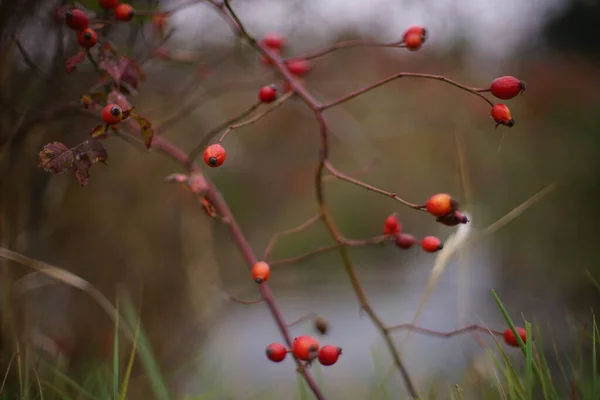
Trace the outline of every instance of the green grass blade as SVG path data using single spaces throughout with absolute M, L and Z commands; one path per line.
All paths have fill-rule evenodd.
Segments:
M 526 391 L 528 400 L 533 400 L 534 380 L 534 373 L 533 369 L 534 365 L 533 360 L 533 344 L 531 328 L 531 324 L 528 322 L 525 323 L 526 327 L 527 337 L 526 350 L 525 381 Z
M 82 395 L 93 400 L 102 400 L 91 393 L 72 379 L 57 369 L 50 365 L 50 368 L 54 373 L 57 378 L 64 383 L 78 391 Z
M 136 327 L 134 339 L 132 346 L 126 371 L 123 379 L 123 383 L 121 387 L 121 392 L 119 396 L 119 400 L 125 400 L 126 398 L 129 383 L 134 363 L 136 353 L 140 330 L 140 321 L 139 318 Z
M 597 377 L 598 373 L 597 368 L 596 348 L 598 331 L 596 322 L 595 318 L 595 314 L 593 314 L 593 318 L 592 335 L 593 336 L 592 345 L 592 399 L 598 399 Z
M 145 370 L 151 385 L 152 389 L 157 400 L 170 400 L 170 396 L 169 392 L 153 354 L 150 344 L 142 328 L 140 328 L 138 336 L 138 353 L 141 362 Z M 135 309 L 129 298 L 125 294 L 124 299 L 125 313 L 128 325 L 131 327 L 135 325 L 139 318 Z
M 120 320 L 119 305 L 118 298 L 115 306 L 117 311 L 115 317 L 114 329 L 113 340 L 113 399 L 119 399 L 119 380 L 120 382 L 119 375 L 119 324 Z

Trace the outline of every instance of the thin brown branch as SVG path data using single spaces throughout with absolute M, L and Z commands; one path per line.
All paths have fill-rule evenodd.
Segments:
M 390 48 L 404 48 L 405 46 L 402 40 L 388 43 L 383 43 L 375 41 L 365 40 L 349 40 L 345 41 L 339 42 L 327 47 L 319 50 L 295 57 L 292 58 L 299 58 L 307 60 L 315 59 L 341 49 L 355 47 L 367 47 Z
M 325 168 L 335 177 L 366 189 L 393 199 L 399 202 L 408 207 L 421 211 L 425 211 L 425 207 L 422 205 L 415 204 L 407 201 L 397 196 L 395 193 L 386 191 L 373 186 L 353 178 L 335 169 L 329 161 L 325 161 L 324 164 Z
M 379 160 L 373 160 L 369 163 L 363 168 L 352 173 L 352 175 L 357 176 L 365 175 L 369 173 L 377 164 Z M 339 180 L 337 177 L 331 174 L 332 175 L 324 175 L 323 178 L 323 182 L 330 182 Z
M 271 238 L 269 242 L 264 251 L 262 259 L 267 260 L 270 256 L 273 249 L 278 240 L 284 236 L 286 236 L 298 233 L 308 228 L 321 219 L 321 215 L 317 214 L 296 227 L 283 231 L 274 234 Z
M 494 103 L 480 93 L 483 89 L 470 87 L 441 75 L 436 75 L 421 73 L 405 72 L 401 72 L 395 74 L 348 94 L 330 102 L 322 105 L 320 109 L 325 110 L 339 105 L 357 97 L 369 91 L 384 85 L 387 83 L 400 78 L 407 77 L 427 79 L 442 81 L 479 97 L 493 107 Z
M 430 329 L 425 328 L 412 324 L 408 323 L 406 324 L 402 324 L 391 326 L 386 328 L 388 332 L 394 331 L 407 330 L 413 332 L 419 333 L 425 335 L 446 338 L 470 332 L 482 332 L 491 334 L 497 336 L 503 336 L 504 332 L 503 331 L 493 330 L 481 325 L 471 325 L 455 330 L 447 332 L 443 332 L 437 331 Z
M 249 125 L 253 124 L 262 119 L 280 106 L 288 99 L 293 96 L 293 92 L 288 92 L 282 96 L 268 108 L 249 119 L 229 126 L 222 135 L 217 142 L 217 143 L 221 144 L 228 134 L 235 129 L 237 129 Z
M 364 240 L 343 239 L 342 243 L 333 244 L 319 247 L 311 251 L 298 256 L 287 258 L 270 261 L 267 261 L 271 267 L 280 265 L 296 263 L 303 261 L 317 255 L 338 249 L 343 246 L 355 247 L 359 247 L 368 245 L 385 243 L 386 241 L 391 240 L 389 236 L 381 235 L 383 236 L 378 236 Z M 264 259 L 267 260 L 266 256 Z

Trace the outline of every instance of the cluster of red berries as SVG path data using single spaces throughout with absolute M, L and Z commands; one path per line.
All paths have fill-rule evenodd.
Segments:
M 525 83 L 517 78 L 510 76 L 503 76 L 495 79 L 491 84 L 488 90 L 496 97 L 503 100 L 511 99 L 515 97 L 525 90 Z M 512 127 L 515 122 L 512 117 L 510 109 L 505 104 L 499 103 L 492 106 L 491 115 L 492 119 L 496 122 L 496 126 L 501 125 Z
M 311 68 L 309 61 L 301 58 L 294 58 L 284 61 L 286 67 L 289 72 L 297 77 L 301 84 L 303 79 L 299 78 L 310 72 Z M 286 38 L 276 33 L 268 33 L 261 39 L 261 43 L 272 51 L 277 55 L 280 56 L 286 44 Z M 286 80 L 283 84 L 283 90 L 285 94 L 291 90 L 289 83 Z M 271 62 L 269 59 L 263 56 L 261 59 L 262 64 L 266 66 L 270 66 Z M 261 99 L 261 101 L 266 102 Z
M 292 353 L 294 357 L 309 364 L 316 359 L 318 360 L 321 365 L 330 366 L 336 363 L 342 353 L 342 349 L 336 346 L 328 345 L 321 347 L 316 339 L 308 335 L 302 335 L 294 338 L 292 345 L 292 349 L 288 350 L 282 343 L 272 343 L 266 347 L 266 355 L 268 359 L 274 362 L 282 362 L 286 357 L 287 353 Z
M 384 235 L 387 235 L 395 237 L 395 242 L 396 246 L 402 249 L 409 249 L 416 243 L 416 239 L 413 235 L 406 233 L 402 233 L 402 226 L 395 213 L 391 215 L 384 220 L 383 231 Z M 433 236 L 426 236 L 421 241 L 421 246 L 424 251 L 429 252 L 436 252 L 442 249 L 443 247 L 441 240 Z
M 86 49 L 89 49 L 95 46 L 98 40 L 98 36 L 94 29 L 89 27 L 89 16 L 83 11 L 76 8 L 71 8 L 64 13 L 64 15 L 66 24 L 77 32 L 77 39 L 80 46 Z M 99 0 L 100 5 L 105 9 L 108 10 L 114 9 L 114 15 L 117 20 L 122 21 L 130 21 L 134 15 L 134 9 L 128 4 L 118 4 L 120 0 Z
M 458 210 L 459 204 L 449 194 L 441 193 L 430 197 L 424 207 L 429 213 L 437 217 L 436 221 L 448 226 L 455 226 L 459 224 L 465 224 L 469 222 L 468 218 Z M 404 249 L 409 249 L 415 244 L 416 240 L 414 236 L 406 233 L 402 233 L 402 226 L 395 213 L 386 218 L 383 228 L 384 235 L 394 236 L 397 247 Z M 421 246 L 424 251 L 429 252 L 436 252 L 442 249 L 443 245 L 440 239 L 434 236 L 426 236 L 421 241 Z

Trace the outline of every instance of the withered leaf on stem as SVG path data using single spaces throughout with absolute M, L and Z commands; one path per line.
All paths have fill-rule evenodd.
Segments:
M 69 148 L 61 142 L 52 142 L 43 147 L 39 154 L 40 166 L 49 172 L 58 173 L 63 173 L 70 170 L 74 172 L 77 180 L 81 186 L 86 186 L 90 176 L 90 170 L 92 165 L 98 162 L 106 163 L 108 156 L 107 152 L 102 143 L 94 139 L 89 139 L 75 147 Z
M 99 63 L 99 67 L 108 73 L 113 80 L 118 85 L 121 79 L 121 76 L 122 72 L 118 64 L 111 60 L 107 59 Z
M 89 136 L 94 139 L 105 139 L 108 135 L 108 126 L 106 125 L 98 125 L 90 132 Z
M 73 72 L 79 64 L 82 64 L 86 59 L 86 54 L 84 50 L 81 50 L 76 54 L 68 59 L 65 63 L 66 70 L 67 74 Z
M 63 173 L 71 169 L 75 161 L 75 157 L 72 151 L 67 146 L 60 142 L 53 142 L 44 146 L 39 155 L 39 165 L 46 171 L 56 173 Z
M 209 216 L 216 219 L 217 215 L 216 209 L 212 203 L 208 198 L 207 196 L 203 196 L 200 200 L 201 205 L 208 216 Z
M 136 120 L 140 127 L 140 133 L 142 137 L 147 148 L 151 147 L 154 136 L 154 131 L 151 124 L 149 120 L 136 114 L 131 111 L 130 117 Z

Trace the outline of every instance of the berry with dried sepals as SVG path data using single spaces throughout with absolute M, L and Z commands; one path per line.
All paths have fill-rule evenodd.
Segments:
M 426 236 L 426 237 L 422 239 L 421 244 L 423 250 L 431 253 L 436 252 L 442 249 L 443 245 L 439 238 L 438 238 L 434 236 Z
M 205 164 L 210 167 L 214 168 L 218 167 L 224 163 L 226 159 L 226 152 L 223 146 L 217 143 L 210 145 L 205 149 L 203 157 Z
M 318 359 L 320 364 L 326 366 L 330 366 L 334 364 L 338 361 L 339 357 L 342 353 L 342 348 L 337 346 L 329 345 L 324 345 L 319 351 L 318 355 Z
M 440 193 L 434 195 L 429 198 L 426 204 L 426 210 L 431 214 L 437 217 L 441 217 L 451 213 L 457 209 L 459 205 L 457 201 L 452 198 L 449 194 L 444 193 Z
M 105 123 L 109 125 L 115 125 L 121 122 L 123 118 L 123 112 L 120 106 L 113 104 L 109 104 L 103 109 L 102 114 L 102 118 Z
M 318 356 L 319 344 L 317 340 L 311 336 L 307 335 L 302 335 L 297 337 L 293 340 L 292 347 L 292 352 L 296 358 L 301 360 L 308 361 L 312 360 Z
M 502 76 L 492 81 L 490 88 L 491 94 L 500 99 L 506 100 L 511 99 L 515 97 L 525 90 L 525 83 L 517 78 L 512 76 Z
M 89 23 L 89 18 L 86 13 L 81 10 L 73 8 L 66 11 L 65 16 L 65 21 L 68 26 L 73 29 L 79 31 L 83 30 L 87 28 Z
M 501 125 L 505 126 L 510 127 L 514 126 L 515 122 L 511 115 L 510 109 L 504 104 L 495 104 L 492 108 L 491 112 L 491 116 L 496 123 L 496 126 Z
M 267 263 L 263 261 L 259 261 L 253 266 L 251 270 L 251 274 L 252 278 L 256 283 L 261 284 L 265 282 L 269 279 L 270 273 L 270 267 Z
M 282 362 L 285 358 L 287 354 L 287 349 L 283 344 L 279 343 L 272 343 L 267 346 L 266 351 L 266 355 L 268 359 L 274 362 Z
M 93 29 L 89 28 L 86 28 L 78 33 L 78 41 L 79 45 L 87 49 L 89 49 L 96 45 L 98 38 L 96 33 Z
M 427 39 L 427 30 L 420 26 L 411 26 L 404 32 L 403 37 L 403 41 L 406 47 L 407 48 L 412 51 L 415 51 L 419 49 Z

